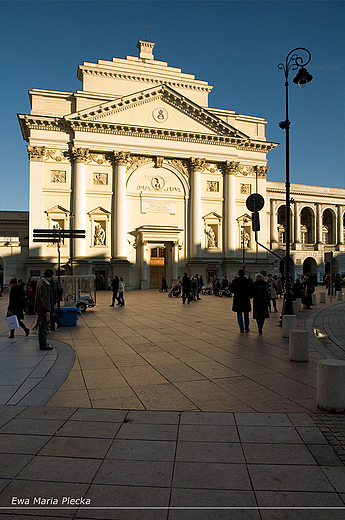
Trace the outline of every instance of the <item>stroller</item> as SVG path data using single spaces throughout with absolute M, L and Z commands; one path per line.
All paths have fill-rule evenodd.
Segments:
M 168 293 L 168 297 L 172 298 L 174 297 L 178 298 L 181 297 L 181 285 L 179 284 L 172 286 L 172 288 L 170 292 Z
M 220 290 L 219 295 L 221 297 L 225 296 L 226 297 L 231 297 L 231 291 L 229 285 L 228 287 L 224 288 L 226 289 Z

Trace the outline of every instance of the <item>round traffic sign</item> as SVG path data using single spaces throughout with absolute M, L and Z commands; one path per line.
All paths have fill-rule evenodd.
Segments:
M 252 193 L 246 200 L 246 206 L 249 211 L 253 212 L 257 212 L 261 210 L 264 206 L 265 201 L 261 194 L 257 193 Z

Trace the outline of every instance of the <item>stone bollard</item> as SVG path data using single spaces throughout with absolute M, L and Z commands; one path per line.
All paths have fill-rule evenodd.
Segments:
M 341 289 L 340 291 L 336 291 L 336 299 L 339 300 L 343 300 L 343 297 Z
M 316 306 L 317 302 L 316 304 L 316 295 L 315 293 L 311 295 L 312 301 L 312 305 L 315 306 Z
M 296 298 L 296 299 L 295 301 L 299 303 L 299 307 L 298 311 L 301 311 L 302 309 L 302 299 L 300 298 Z
M 317 406 L 321 409 L 330 412 L 339 413 L 344 412 L 345 408 L 345 361 L 337 359 L 323 359 L 318 362 L 317 373 Z
M 325 292 L 321 292 L 320 295 L 320 303 L 326 303 L 326 294 Z
M 306 330 L 295 330 L 291 329 L 289 335 L 289 360 L 299 362 L 304 362 L 309 361 L 309 332 Z
M 289 338 L 289 334 L 290 330 L 298 328 L 297 327 L 297 316 L 295 315 L 283 315 L 282 318 L 282 334 L 284 338 Z
M 291 302 L 293 303 L 293 309 L 294 315 L 296 315 L 297 317 L 297 315 L 300 310 L 300 304 L 299 302 L 295 300 L 295 301 Z

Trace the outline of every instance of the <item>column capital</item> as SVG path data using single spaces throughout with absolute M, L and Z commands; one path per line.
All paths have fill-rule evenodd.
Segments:
M 71 152 L 71 157 L 73 162 L 76 163 L 86 163 L 89 158 L 90 158 L 89 149 L 78 148 L 76 147 L 72 147 Z
M 43 147 L 32 146 L 28 145 L 27 148 L 28 153 L 30 162 L 31 161 L 43 161 L 46 151 L 46 147 L 43 146 Z
M 235 175 L 239 170 L 240 162 L 230 161 L 228 160 L 223 163 L 223 172 L 226 174 L 231 174 Z
M 192 170 L 197 171 L 201 171 L 201 170 L 204 166 L 206 162 L 206 160 L 205 159 L 197 158 L 190 158 L 190 165 Z
M 254 168 L 254 171 L 257 176 L 257 177 L 266 178 L 267 174 L 269 170 L 269 167 L 265 166 L 262 166 L 256 165 L 252 168 Z
M 121 151 L 119 151 L 121 152 L 113 151 L 114 156 L 114 160 L 115 164 L 121 165 L 125 165 L 126 166 L 128 162 L 130 157 L 130 153 Z

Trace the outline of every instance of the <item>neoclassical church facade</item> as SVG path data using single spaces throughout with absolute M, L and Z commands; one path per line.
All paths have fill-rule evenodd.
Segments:
M 82 90 L 65 92 L 34 89 L 30 91 L 31 113 L 18 115 L 23 137 L 26 142 L 30 163 L 29 254 L 26 264 L 27 275 L 42 273 L 47 266 L 57 267 L 57 245 L 33 242 L 33 229 L 54 228 L 86 230 L 86 239 L 67 240 L 61 246 L 61 265 L 66 273 L 123 276 L 128 287 L 146 289 L 159 286 L 164 274 L 171 284 L 186 270 L 191 274 L 202 274 L 205 280 L 213 276 L 232 278 L 243 264 L 251 274 L 260 271 L 275 271 L 280 268 L 279 256 L 284 257 L 285 184 L 267 181 L 267 155 L 277 144 L 265 140 L 265 119 L 208 107 L 208 95 L 213 87 L 153 57 L 154 42 L 138 41 L 139 56 L 81 64 L 77 70 Z M 334 251 L 334 271 L 345 271 L 344 234 L 345 190 L 298 185 L 292 185 L 291 223 L 292 229 L 291 265 L 296 274 L 307 269 L 320 273 L 325 272 L 324 251 Z M 246 202 L 251 193 L 261 193 L 266 203 L 260 214 L 260 230 L 257 244 Z

